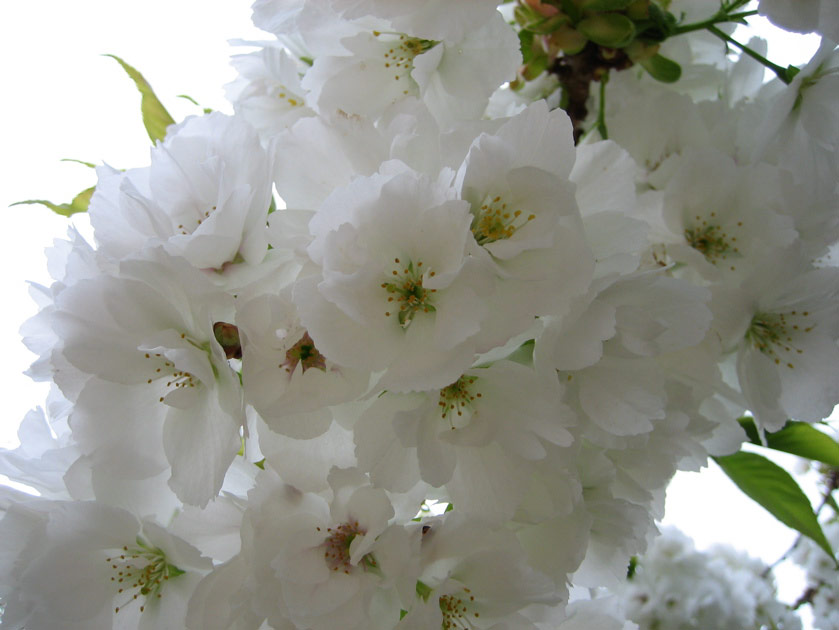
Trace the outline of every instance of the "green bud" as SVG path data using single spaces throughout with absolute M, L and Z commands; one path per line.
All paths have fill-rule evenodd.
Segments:
M 613 48 L 621 48 L 627 45 L 635 38 L 635 27 L 633 22 L 625 16 L 617 13 L 595 14 L 582 20 L 577 25 L 577 29 L 588 39 L 601 46 Z
M 662 9 L 654 2 L 649 4 L 648 9 L 649 17 L 658 32 L 657 41 L 662 41 L 672 35 L 678 25 L 678 21 L 673 14 Z
M 648 59 L 656 55 L 661 45 L 648 43 L 638 40 L 636 40 L 624 48 L 624 51 L 631 60 L 636 63 L 639 63 L 643 60 Z
M 650 0 L 636 0 L 627 6 L 625 13 L 630 19 L 637 21 L 647 19 L 649 15 Z
M 216 340 L 225 351 L 226 358 L 230 358 L 241 359 L 242 355 L 242 351 L 238 328 L 235 325 L 224 322 L 215 322 L 213 325 L 213 330 Z
M 634 0 L 584 0 L 581 8 L 586 11 L 600 12 L 619 11 L 624 9 L 634 2 Z
M 549 53 L 556 55 L 560 50 L 568 55 L 572 55 L 581 52 L 589 40 L 581 33 L 577 30 L 569 26 L 565 25 L 552 34 L 549 41 Z
M 681 68 L 679 64 L 659 54 L 656 54 L 651 57 L 639 60 L 640 65 L 654 78 L 659 81 L 666 83 L 672 83 L 678 81 L 681 75 Z
M 541 34 L 548 34 L 553 32 L 562 26 L 570 22 L 570 18 L 563 14 L 559 14 L 552 17 L 545 19 L 540 23 L 532 25 L 530 28 L 534 33 Z
M 525 28 L 529 28 L 535 24 L 537 24 L 545 18 L 528 5 L 521 4 L 517 4 L 514 10 L 514 21 Z

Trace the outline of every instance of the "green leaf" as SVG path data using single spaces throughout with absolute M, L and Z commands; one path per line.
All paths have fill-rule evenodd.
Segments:
M 590 11 L 616 11 L 624 9 L 634 2 L 636 0 L 585 0 L 582 5 L 582 9 Z
M 570 17 L 573 23 L 577 23 L 582 17 L 581 11 L 577 4 L 576 4 L 575 0 L 561 0 L 561 8 L 562 12 Z
M 738 422 L 741 426 L 746 434 L 750 442 L 756 445 L 762 446 L 764 445 L 760 438 L 759 432 L 753 419 L 749 416 L 745 416 L 738 418 Z
M 533 46 L 534 34 L 532 31 L 522 29 L 518 34 L 523 63 L 528 63 L 534 56 Z
M 526 366 L 533 366 L 533 353 L 535 345 L 535 341 L 531 339 L 525 342 L 505 358 L 508 360 L 516 362 Z
M 133 81 L 142 95 L 141 109 L 144 126 L 152 142 L 157 142 L 165 137 L 167 127 L 175 122 L 168 112 L 160 102 L 149 84 L 139 72 L 120 58 L 112 54 L 105 54 L 118 62 Z
M 169 578 L 173 578 L 184 574 L 186 571 L 182 570 L 175 566 L 167 563 L 168 574 Z
M 673 83 L 679 80 L 681 76 L 681 68 L 679 64 L 657 53 L 656 55 L 640 61 L 640 65 L 656 80 L 666 83 Z
M 678 25 L 678 21 L 674 15 L 668 11 L 664 10 L 655 2 L 651 2 L 648 6 L 648 10 L 650 18 L 667 37 L 673 34 Z
M 86 212 L 91 198 L 95 190 L 95 187 L 91 187 L 77 194 L 70 203 L 56 204 L 46 200 L 38 200 L 40 199 L 22 201 L 11 204 L 11 206 L 21 205 L 38 204 L 43 205 L 47 207 L 57 214 L 68 217 L 74 214 L 79 213 Z
M 548 68 L 550 61 L 546 55 L 542 54 L 532 58 L 530 62 L 525 65 L 523 76 L 526 80 L 533 80 L 542 74 Z
M 575 28 L 590 40 L 599 45 L 614 48 L 620 48 L 629 44 L 635 36 L 635 27 L 633 22 L 624 15 L 616 13 L 607 13 L 594 15 L 581 20 Z
M 810 538 L 835 560 L 832 549 L 824 534 L 808 499 L 796 482 L 784 469 L 762 456 L 752 453 L 742 451 L 729 456 L 713 457 L 716 462 L 730 479 L 747 495 L 763 507 L 781 522 Z
M 834 439 L 807 423 L 794 421 L 790 421 L 780 430 L 773 433 L 766 433 L 766 446 L 771 449 L 789 453 L 808 459 L 825 463 L 831 466 L 839 468 L 839 444 Z M 738 420 L 752 443 L 763 446 L 759 438 L 757 428 L 752 418 L 745 417 Z
M 66 162 L 71 162 L 80 164 L 92 169 L 96 169 L 97 165 L 93 163 L 77 159 L 69 158 L 64 158 L 59 161 Z
M 417 595 L 425 601 L 428 601 L 429 596 L 433 591 L 433 589 L 421 581 L 417 579 L 416 586 L 416 591 Z
M 194 105 L 202 109 L 203 113 L 206 114 L 212 113 L 214 111 L 211 108 L 203 107 L 193 98 L 191 96 L 184 94 L 180 94 L 176 97 L 184 99 L 188 101 Z
M 184 94 L 179 94 L 176 98 L 181 98 L 186 100 L 198 107 L 201 107 L 199 103 L 192 97 L 188 95 Z
M 638 557 L 633 555 L 630 559 L 627 570 L 627 576 L 626 576 L 628 580 L 632 580 L 637 572 L 638 562 Z

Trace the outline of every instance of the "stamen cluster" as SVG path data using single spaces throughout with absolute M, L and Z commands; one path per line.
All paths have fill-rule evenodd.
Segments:
M 488 195 L 477 210 L 473 209 L 474 218 L 471 226 L 471 230 L 478 244 L 483 245 L 504 239 L 510 239 L 519 228 L 535 218 L 534 213 L 524 216 L 522 210 L 510 210 L 502 196 L 494 195 Z
M 117 592 L 120 596 L 124 593 L 131 596 L 125 603 L 115 607 L 114 612 L 118 613 L 127 605 L 143 596 L 146 602 L 151 598 L 160 599 L 166 582 L 171 578 L 183 574 L 182 570 L 168 563 L 164 552 L 158 548 L 149 546 L 138 539 L 137 546 L 123 546 L 119 555 L 108 557 L 104 560 L 111 565 L 113 573 L 110 579 L 117 587 Z M 142 603 L 140 607 L 140 612 L 144 612 L 146 603 Z
M 423 261 L 418 261 L 415 267 L 410 259 L 407 265 L 401 268 L 397 267 L 391 271 L 395 281 L 382 283 L 381 287 L 391 294 L 387 299 L 387 303 L 393 303 L 398 307 L 397 316 L 400 325 L 404 328 L 408 328 L 418 312 L 428 313 L 436 310 L 432 302 L 431 298 L 436 289 L 426 289 L 423 285 Z M 401 266 L 401 259 L 395 258 L 394 263 Z M 429 277 L 434 277 L 435 271 L 428 272 Z M 384 313 L 389 317 L 393 312 L 389 310 Z

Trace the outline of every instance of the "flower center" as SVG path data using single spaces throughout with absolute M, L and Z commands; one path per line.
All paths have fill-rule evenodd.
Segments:
M 729 235 L 720 225 L 712 223 L 698 215 L 695 218 L 697 222 L 696 226 L 685 229 L 684 235 L 688 245 L 700 252 L 712 265 L 730 258 L 737 258 L 741 256 L 737 244 L 737 237 Z M 716 220 L 716 213 L 710 212 L 710 221 Z M 742 222 L 738 222 L 736 227 L 742 227 Z
M 413 61 L 415 57 L 427 51 L 438 43 L 434 41 L 410 37 L 404 34 L 384 33 L 377 31 L 373 31 L 373 36 L 378 40 L 388 46 L 383 55 L 383 65 L 386 70 L 394 73 L 393 77 L 396 82 L 405 79 L 406 83 L 403 94 L 408 95 L 414 85 L 409 73 L 413 70 Z
M 471 411 L 472 404 L 477 398 L 481 398 L 482 394 L 478 392 L 472 393 L 472 385 L 477 381 L 476 377 L 463 375 L 456 382 L 440 390 L 440 395 L 438 405 L 440 407 L 441 417 L 449 422 L 452 430 L 457 429 L 456 423 L 457 417 L 462 417 L 464 414 L 464 410 Z
M 501 196 L 486 195 L 477 211 L 473 206 L 473 219 L 471 225 L 471 230 L 478 244 L 485 245 L 499 240 L 511 238 L 519 228 L 535 218 L 535 214 L 530 214 L 525 217 L 521 210 L 511 210 Z
M 118 613 L 127 605 L 143 596 L 145 602 L 139 606 L 142 613 L 150 598 L 160 599 L 165 584 L 169 580 L 186 572 L 167 562 L 163 551 L 146 543 L 138 537 L 136 546 L 124 546 L 118 554 L 106 559 L 112 570 L 110 581 L 117 586 L 117 595 L 129 598 L 125 602 L 115 607 L 114 613 Z
M 360 528 L 357 521 L 341 523 L 336 528 L 326 528 L 328 536 L 321 546 L 324 550 L 324 557 L 327 565 L 333 572 L 342 571 L 349 575 L 353 568 L 350 558 L 350 547 L 353 541 L 357 536 L 366 534 L 366 530 Z M 375 562 L 368 553 L 361 562 L 364 567 L 375 566 Z M 316 530 L 321 531 L 320 526 Z
M 754 348 L 773 359 L 775 364 L 779 365 L 783 362 L 790 369 L 794 368 L 794 363 L 786 356 L 780 355 L 803 354 L 803 350 L 794 346 L 792 335 L 800 333 L 810 333 L 814 326 L 802 326 L 799 322 L 799 317 L 807 318 L 811 314 L 807 311 L 792 311 L 788 314 L 778 313 L 758 313 L 754 315 L 745 335 L 746 340 L 750 342 Z
M 423 264 L 420 260 L 415 267 L 412 261 L 402 268 L 400 258 L 395 258 L 394 262 L 401 267 L 392 269 L 393 280 L 380 285 L 389 294 L 387 302 L 398 308 L 397 315 L 399 323 L 402 327 L 407 329 L 417 312 L 429 313 L 436 310 L 431 302 L 432 294 L 436 293 L 436 289 L 427 289 L 423 287 Z M 393 314 L 389 309 L 384 314 L 389 317 Z M 429 277 L 433 277 L 435 272 L 429 272 Z
M 164 395 L 159 397 L 159 402 L 164 402 L 164 398 L 170 393 L 179 389 L 192 388 L 196 387 L 196 382 L 201 383 L 190 373 L 176 368 L 175 364 L 168 360 L 160 353 L 151 353 L 145 352 L 144 358 L 154 362 L 157 366 L 154 370 L 153 376 L 147 379 L 147 384 L 151 384 L 164 377 L 168 378 L 166 386 L 169 391 Z M 181 338 L 185 338 L 184 333 Z
M 442 630 L 463 630 L 474 628 L 472 621 L 480 617 L 479 612 L 473 611 L 470 613 L 469 609 L 475 598 L 471 593 L 470 589 L 464 587 L 462 596 L 450 595 L 444 595 L 439 598 L 439 604 L 443 619 L 442 624 Z
M 277 92 L 276 97 L 286 103 L 292 108 L 304 106 L 303 100 L 294 94 L 289 94 L 290 91 L 284 85 L 279 85 L 276 89 Z
M 299 363 L 304 374 L 309 368 L 316 368 L 326 372 L 325 357 L 317 350 L 308 332 L 305 332 L 299 341 L 290 348 L 286 353 L 286 361 L 280 366 L 290 373 L 294 371 Z
M 177 228 L 181 235 L 186 235 L 190 234 L 200 226 L 204 220 L 205 220 L 217 209 L 217 205 L 212 205 L 209 209 L 202 212 L 198 209 L 197 214 L 197 219 L 191 220 L 187 218 L 187 223 L 195 222 L 195 224 L 191 226 L 182 223 L 178 224 Z

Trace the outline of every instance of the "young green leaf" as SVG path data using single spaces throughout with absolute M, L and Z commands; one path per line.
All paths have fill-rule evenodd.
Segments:
M 635 36 L 635 27 L 633 22 L 624 15 L 616 13 L 605 13 L 592 15 L 582 20 L 576 25 L 576 29 L 596 44 L 612 48 L 620 48 L 629 44 Z
M 529 30 L 521 30 L 518 34 L 523 63 L 528 63 L 534 56 L 533 46 L 534 36 L 533 32 Z
M 714 457 L 714 461 L 720 466 L 725 473 L 743 492 L 767 510 L 781 522 L 813 540 L 835 560 L 831 547 L 825 536 L 809 501 L 794 479 L 781 467 L 760 455 L 742 451 L 728 456 Z
M 70 203 L 56 204 L 50 201 L 37 199 L 20 201 L 10 205 L 14 206 L 19 205 L 39 204 L 47 207 L 57 214 L 68 217 L 77 213 L 86 212 L 91 198 L 96 187 L 91 187 L 81 192 L 74 197 Z
M 839 444 L 834 439 L 807 423 L 790 421 L 780 430 L 773 433 L 766 433 L 766 446 L 772 449 L 789 453 L 808 459 L 819 461 L 834 467 L 839 467 Z M 753 444 L 762 445 L 753 419 L 746 417 L 738 419 Z
M 81 160 L 72 158 L 63 158 L 59 161 L 66 162 L 71 162 L 80 164 L 85 166 L 91 169 L 95 169 L 97 166 L 93 163 Z
M 141 109 L 144 126 L 152 142 L 157 142 L 165 137 L 167 127 L 175 122 L 156 96 L 150 85 L 139 72 L 116 55 L 109 54 L 105 55 L 112 58 L 118 62 L 133 81 L 142 95 Z
M 585 0 L 582 5 L 582 9 L 590 11 L 618 11 L 626 8 L 636 0 Z
M 656 54 L 651 57 L 639 61 L 640 65 L 655 79 L 664 83 L 673 83 L 679 80 L 681 73 L 681 68 L 679 64 L 659 54 Z
M 176 96 L 188 101 L 194 105 L 202 109 L 203 113 L 206 114 L 212 113 L 214 111 L 210 108 L 206 107 L 202 107 L 195 99 L 188 95 L 184 94 L 180 94 Z

